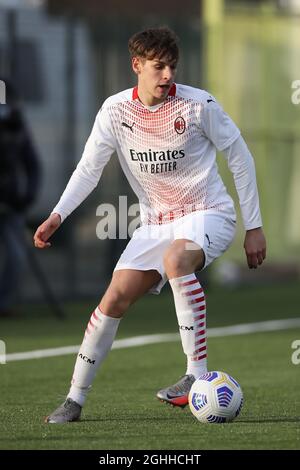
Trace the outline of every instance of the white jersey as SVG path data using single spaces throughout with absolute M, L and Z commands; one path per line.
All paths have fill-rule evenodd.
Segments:
M 104 167 L 113 152 L 117 152 L 121 166 L 141 205 L 141 224 L 158 224 L 165 223 L 194 211 L 223 212 L 234 218 L 234 208 L 232 199 L 228 194 L 219 174 L 216 162 L 216 148 L 220 151 L 231 148 L 232 144 L 240 138 L 240 131 L 214 98 L 205 91 L 187 86 L 174 84 L 164 102 L 152 107 L 146 107 L 138 99 L 137 87 L 126 90 L 108 98 L 104 103 L 96 118 L 91 134 L 87 142 L 81 159 L 58 204 L 53 211 L 61 215 L 62 220 L 74 210 L 98 183 Z M 241 171 L 240 176 L 235 154 L 232 169 L 239 194 L 244 222 L 246 229 L 260 227 L 261 223 L 255 177 L 249 162 L 249 155 L 239 155 Z M 249 172 L 246 168 L 248 193 L 244 195 L 245 189 L 245 158 Z M 239 185 L 239 177 L 243 178 L 243 183 Z M 249 205 L 249 191 L 251 195 L 251 200 Z

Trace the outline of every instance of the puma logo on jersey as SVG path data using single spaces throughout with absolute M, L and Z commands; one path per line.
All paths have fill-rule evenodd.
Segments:
M 215 102 L 212 98 L 211 99 L 207 99 L 207 103 L 214 102 Z
M 130 129 L 132 133 L 133 131 L 133 127 L 135 123 L 133 121 L 133 124 L 131 126 L 125 122 L 122 122 L 122 126 Z
M 209 248 L 212 243 L 209 238 L 208 234 L 205 234 L 206 239 L 207 238 L 209 244 Z

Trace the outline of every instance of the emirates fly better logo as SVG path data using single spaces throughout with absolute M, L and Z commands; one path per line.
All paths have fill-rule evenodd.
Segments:
M 175 119 L 174 124 L 175 131 L 179 134 L 183 134 L 185 132 L 186 128 L 186 124 L 184 118 L 180 116 L 179 116 Z

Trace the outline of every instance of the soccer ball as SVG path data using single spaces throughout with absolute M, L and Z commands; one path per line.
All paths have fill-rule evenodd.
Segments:
M 224 423 L 232 421 L 239 415 L 243 404 L 243 394 L 240 386 L 236 380 L 226 373 L 218 371 L 211 371 L 200 376 L 193 384 L 189 393 L 189 405 L 192 413 L 201 423 Z

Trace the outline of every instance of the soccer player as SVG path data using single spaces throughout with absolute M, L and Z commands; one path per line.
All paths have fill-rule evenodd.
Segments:
M 141 226 L 134 233 L 114 270 L 111 282 L 99 304 L 91 316 L 77 358 L 70 389 L 65 402 L 46 418 L 47 423 L 63 423 L 78 420 L 83 406 L 97 370 L 111 348 L 121 319 L 130 305 L 147 292 L 159 293 L 163 285 L 169 280 L 173 293 L 183 350 L 187 357 L 187 371 L 177 383 L 159 391 L 156 396 L 162 401 L 178 406 L 185 406 L 188 402 L 188 394 L 194 380 L 207 371 L 206 324 L 205 296 L 195 272 L 203 269 L 228 249 L 234 237 L 236 224 L 236 216 L 233 203 L 218 173 L 216 161 L 216 149 L 223 152 L 234 178 L 246 232 L 244 245 L 249 269 L 260 266 L 266 255 L 266 244 L 263 232 L 253 159 L 237 127 L 213 97 L 205 91 L 174 82 L 179 55 L 177 38 L 171 30 L 166 27 L 141 31 L 130 38 L 129 47 L 133 70 L 137 77 L 137 85 L 108 98 L 97 115 L 81 159 L 58 203 L 47 220 L 38 228 L 34 236 L 35 246 L 42 249 L 50 246 L 49 239 L 71 212 L 88 196 L 98 183 L 103 169 L 113 152 L 117 152 L 123 171 L 141 203 Z

